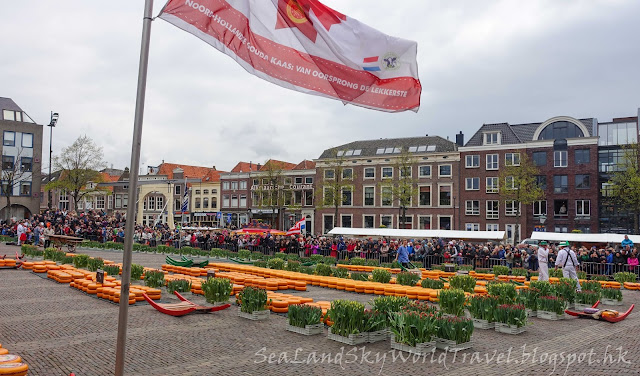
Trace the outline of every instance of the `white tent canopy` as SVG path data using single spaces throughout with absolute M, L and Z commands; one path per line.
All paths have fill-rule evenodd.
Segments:
M 567 233 L 545 232 L 533 232 L 530 239 L 539 240 L 544 240 L 554 242 L 565 241 L 583 243 L 611 243 L 620 244 L 624 237 L 622 234 L 606 233 Z M 629 239 L 633 241 L 635 244 L 640 243 L 640 235 L 629 235 Z
M 421 238 L 434 238 L 457 239 L 484 240 L 492 240 L 503 241 L 506 236 L 506 231 L 467 231 L 445 230 L 424 230 L 402 229 L 376 228 L 351 228 L 337 227 L 328 232 L 329 235 L 337 235 L 359 237 L 379 237 L 402 238 L 412 239 Z

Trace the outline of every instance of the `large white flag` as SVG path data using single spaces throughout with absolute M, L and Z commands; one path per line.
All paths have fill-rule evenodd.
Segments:
M 294 90 L 328 97 L 364 107 L 391 112 L 410 110 L 417 111 L 420 103 L 421 86 L 419 82 L 416 57 L 418 43 L 386 35 L 315 0 L 168 0 L 159 17 L 194 35 L 233 58 L 249 72 L 272 83 Z

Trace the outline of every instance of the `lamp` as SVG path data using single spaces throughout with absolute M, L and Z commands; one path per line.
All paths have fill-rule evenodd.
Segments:
M 50 122 L 47 126 L 51 127 L 50 128 L 50 157 L 48 181 L 49 183 L 51 182 L 52 174 L 52 133 L 53 127 L 55 127 L 59 118 L 59 114 L 57 113 L 51 112 Z M 52 207 L 52 205 L 51 207 L 52 201 L 52 192 L 50 188 L 48 191 L 48 207 L 50 211 Z

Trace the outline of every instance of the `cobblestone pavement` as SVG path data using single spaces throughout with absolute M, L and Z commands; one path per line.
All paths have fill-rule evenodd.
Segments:
M 130 307 L 126 365 L 127 375 L 424 375 L 640 375 L 640 308 L 625 320 L 616 324 L 574 318 L 556 322 L 534 318 L 526 333 L 516 336 L 478 330 L 473 334 L 474 348 L 454 354 L 437 351 L 432 355 L 416 358 L 391 352 L 388 341 L 355 348 L 328 340 L 325 335 L 307 337 L 285 331 L 286 318 L 275 314 L 267 322 L 254 322 L 236 317 L 236 307 L 206 315 L 189 315 L 177 318 L 158 313 L 148 305 L 139 303 Z M 72 372 L 79 376 L 112 375 L 114 367 L 118 306 L 93 297 L 25 270 L 0 270 L 0 343 L 14 353 L 20 355 L 31 368 L 30 375 L 68 375 Z M 292 292 L 319 300 L 350 299 L 367 302 L 374 296 L 314 287 L 305 292 Z M 160 267 L 165 255 L 133 254 L 133 262 L 152 267 Z M 123 255 L 118 252 L 81 250 L 81 252 L 119 262 Z M 616 309 L 625 310 L 632 303 L 640 303 L 640 291 L 623 291 L 625 305 Z M 2 245 L 0 254 L 12 254 L 16 248 Z M 204 303 L 203 297 L 186 294 L 196 302 Z M 165 292 L 162 300 L 171 300 Z

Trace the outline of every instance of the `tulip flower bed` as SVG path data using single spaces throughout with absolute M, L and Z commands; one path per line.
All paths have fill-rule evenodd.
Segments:
M 464 313 L 465 295 L 464 291 L 460 289 L 451 289 L 447 290 L 441 290 L 438 296 L 439 300 L 440 310 L 443 313 L 458 316 L 463 316 Z
M 328 339 L 352 345 L 356 345 L 368 342 L 368 339 L 364 333 L 366 329 L 365 326 L 365 309 L 363 304 L 355 301 L 340 300 L 336 300 L 331 303 L 331 307 L 328 313 L 330 319 L 333 323 L 329 331 Z
M 459 317 L 436 317 L 436 335 L 435 340 L 436 344 L 436 348 L 451 351 L 457 351 L 467 349 L 472 347 L 471 337 L 473 333 L 474 327 L 472 320 Z
M 553 320 L 559 320 L 565 318 L 564 311 L 567 306 L 567 302 L 563 298 L 555 296 L 540 296 L 537 300 L 537 317 L 542 319 Z
M 532 287 L 526 289 L 522 289 L 518 290 L 517 303 L 524 305 L 527 316 L 533 317 L 537 315 L 537 302 L 538 298 L 541 294 L 540 290 Z
M 419 355 L 425 354 L 432 351 L 436 345 L 434 338 L 437 330 L 436 322 L 438 314 L 413 311 L 404 311 L 400 312 L 394 312 L 390 313 L 390 329 L 392 333 L 391 344 L 391 348 Z
M 313 335 L 322 333 L 323 329 L 323 325 L 321 321 L 323 314 L 321 308 L 308 305 L 298 304 L 288 306 L 288 323 L 287 330 L 305 335 Z
M 524 305 L 518 305 L 504 304 L 498 306 L 495 311 L 495 331 L 508 334 L 519 334 L 524 332 L 527 318 L 527 316 Z
M 621 305 L 623 297 L 622 298 L 622 293 L 619 288 L 612 288 L 606 287 L 601 290 L 602 299 L 602 303 L 606 305 Z
M 238 316 L 252 320 L 263 320 L 269 317 L 269 312 L 267 305 L 267 291 L 264 289 L 247 286 L 242 289 L 238 295 L 238 301 L 240 306 L 238 312 Z
M 494 322 L 495 320 L 495 311 L 498 305 L 498 298 L 491 296 L 476 295 L 469 298 L 468 301 L 468 309 L 473 319 L 474 328 L 485 329 L 493 329 L 495 326 Z

